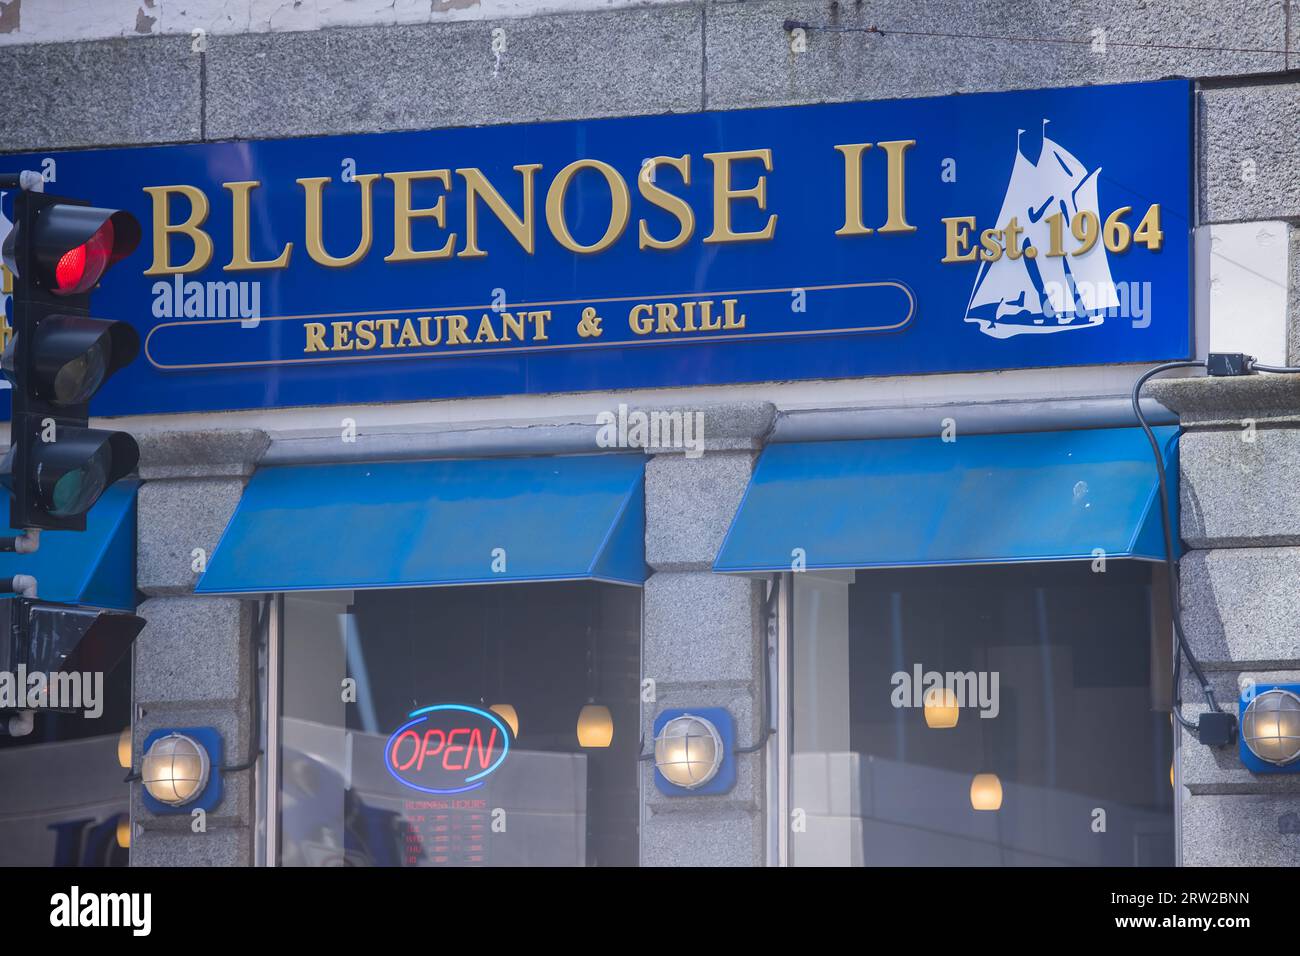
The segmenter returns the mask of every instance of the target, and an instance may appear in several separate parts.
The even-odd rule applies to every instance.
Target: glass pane
[[[637,863],[640,643],[640,591],[633,588],[583,582],[287,595],[284,600],[281,742],[281,862],[286,865],[633,865]]]
[[[132,672],[129,653],[115,668],[102,676],[102,686],[96,689],[94,680],[79,682],[89,706],[74,714],[35,710],[32,733],[18,737],[0,735],[0,866],[127,866],[129,853],[130,786],[119,760],[119,737],[130,724]],[[0,712],[0,720],[8,720],[12,714]]]
[[[944,568],[795,575],[792,645],[792,805],[796,814],[790,859],[802,865],[1173,865],[1174,853],[1167,621],[1152,619],[1151,565],[1117,560],[1097,574],[1086,564]]]

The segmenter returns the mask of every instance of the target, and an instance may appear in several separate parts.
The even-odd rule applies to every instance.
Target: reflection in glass
[[[132,674],[129,653],[103,679],[103,713],[96,719],[73,713],[35,711],[33,732],[23,737],[0,736],[0,866],[127,866],[129,853],[130,784],[124,781],[125,772],[120,765],[120,745],[124,728],[130,728]]]
[[[1152,600],[1152,578],[1162,567],[1126,560],[1095,574],[1087,563],[805,573],[793,575],[791,807],[803,809],[807,826],[791,835],[791,860],[800,865],[1170,865],[1174,860],[1169,682],[1171,642],[1167,623]]]
[[[293,594],[284,597],[281,741],[281,863],[308,866],[630,865],[637,864],[640,643],[640,590],[587,582]],[[508,751],[493,735],[493,720],[510,729]],[[444,703],[463,708],[420,715],[422,709]],[[389,741],[403,727],[395,764]]]

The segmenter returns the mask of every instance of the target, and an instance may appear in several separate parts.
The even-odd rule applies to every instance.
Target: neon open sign
[[[455,794],[477,789],[503,764],[509,749],[509,732],[504,722],[493,713],[476,707],[458,704],[439,704],[413,711],[408,715],[411,719],[391,735],[385,749],[385,762],[390,773],[403,785],[429,794]]]

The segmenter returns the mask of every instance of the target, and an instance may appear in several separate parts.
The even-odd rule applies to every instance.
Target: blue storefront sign
[[[137,251],[112,272],[94,302],[99,315],[133,322],[141,334],[144,355],[100,393],[96,413],[125,414],[1138,362],[1186,357],[1191,353],[1192,89],[1184,80],[1157,83],[510,126],[4,157],[2,170],[46,169],[49,191],[129,209],[146,233]]]

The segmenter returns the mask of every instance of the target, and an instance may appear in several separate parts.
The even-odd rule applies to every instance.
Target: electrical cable
[[[1165,475],[1165,456],[1160,449],[1161,444],[1141,408],[1141,388],[1153,377],[1177,368],[1206,368],[1205,362],[1166,362],[1143,373],[1134,384],[1131,397],[1134,415],[1146,435],[1156,462],[1157,485],[1160,490],[1160,526],[1165,538],[1165,582],[1169,587],[1169,608],[1180,653],[1174,655],[1174,718],[1189,730],[1195,731],[1198,726],[1183,716],[1182,689],[1179,684],[1182,677],[1182,657],[1186,654],[1188,664],[1201,684],[1201,691],[1212,710],[1220,710],[1213,688],[1192,651],[1183,632],[1183,604],[1179,591],[1178,562],[1174,555],[1174,530],[1169,508],[1169,487]]]
[[[1133,411],[1148,440],[1157,464],[1161,516],[1165,547],[1170,606],[1179,652],[1175,657],[1173,671],[1173,713],[1181,725],[1194,731],[1199,728],[1181,713],[1181,662],[1184,654],[1212,710],[1221,711],[1211,686],[1189,646],[1183,630],[1177,562],[1173,556],[1172,524],[1167,483],[1159,443],[1141,410],[1140,391],[1150,378],[1167,371],[1182,368],[1206,368],[1213,377],[1239,377],[1258,372],[1281,374],[1300,374],[1300,367],[1263,365],[1244,353],[1212,353],[1207,361],[1188,360],[1166,363],[1148,370],[1134,384],[1131,395]]]
[[[1136,380],[1131,393],[1131,402],[1135,417],[1146,435],[1156,463],[1162,528],[1165,549],[1166,577],[1168,597],[1179,653],[1175,655],[1173,681],[1173,713],[1180,724],[1193,731],[1198,727],[1181,713],[1180,666],[1184,654],[1194,674],[1200,682],[1202,691],[1212,710],[1220,710],[1211,685],[1205,676],[1185,637],[1182,621],[1178,563],[1175,554],[1167,479],[1165,472],[1164,456],[1154,432],[1141,409],[1140,392],[1147,381],[1158,374],[1181,368],[1207,368],[1205,361],[1188,360],[1165,363],[1148,370]]]
[[[776,602],[779,595],[781,579],[780,575],[773,575],[771,587],[764,608],[764,644],[762,682],[763,703],[762,710],[762,723],[763,729],[757,741],[750,746],[733,748],[734,754],[747,754],[757,752],[765,748],[774,730],[771,718],[771,663],[768,659],[771,651],[768,639],[768,627],[774,616]]]
[[[263,598],[257,621],[254,638],[250,643],[250,652],[251,674],[250,691],[252,699],[250,722],[250,735],[247,760],[239,764],[223,766],[219,768],[222,772],[239,772],[252,768],[263,753],[260,742],[261,702],[258,653],[262,643],[261,639],[264,634],[271,598]]]
[[[1271,366],[1259,364],[1252,359],[1248,363],[1248,368],[1252,371],[1258,371],[1270,373],[1285,374],[1300,374],[1300,367],[1282,366]]]

